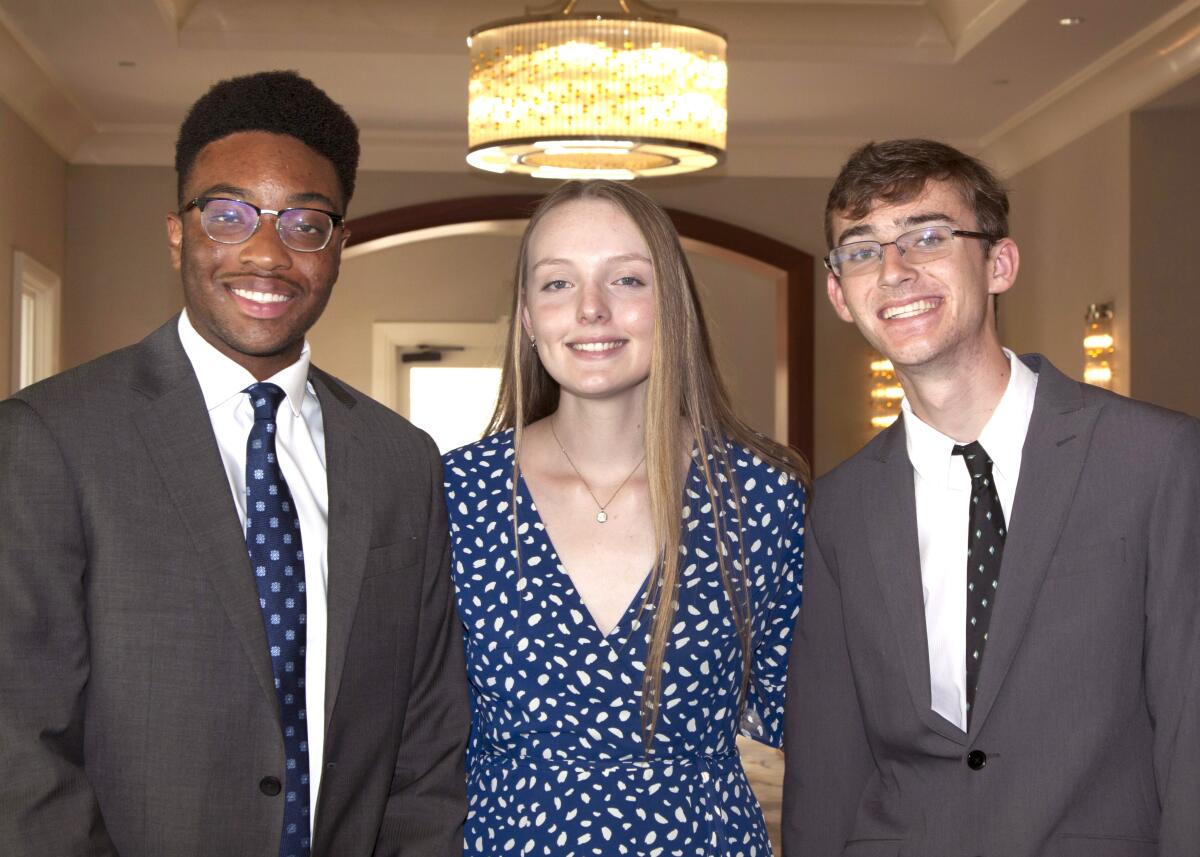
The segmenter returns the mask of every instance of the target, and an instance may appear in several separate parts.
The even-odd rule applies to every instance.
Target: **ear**
[[[528,309],[527,305],[522,305],[520,314],[521,316],[521,323],[527,337],[533,335],[531,318]]]
[[[841,283],[833,273],[829,272],[827,275],[827,292],[828,298],[835,312],[839,318],[845,322],[853,323],[854,319],[847,308]]]
[[[342,237],[341,237],[339,250],[344,251],[347,245],[348,240],[351,235],[351,231],[343,226],[342,231]]]
[[[181,258],[183,234],[183,224],[179,214],[175,212],[169,212],[166,216],[166,227],[171,261],[173,268],[177,271],[181,269]]]
[[[1002,238],[990,249],[987,262],[989,266],[988,277],[988,293],[993,295],[1000,294],[1008,290],[1015,282],[1019,267],[1019,251],[1016,243],[1011,238]]]

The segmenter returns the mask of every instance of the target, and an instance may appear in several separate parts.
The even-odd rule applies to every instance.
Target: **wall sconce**
[[[870,394],[872,410],[870,421],[871,427],[876,430],[885,428],[893,423],[900,414],[900,403],[904,395],[903,390],[896,378],[893,365],[889,359],[876,356],[869,363],[871,383]]]
[[[1086,383],[1107,389],[1112,389],[1114,352],[1113,323],[1114,310],[1112,303],[1090,304],[1085,315],[1085,330],[1083,339],[1084,361],[1083,377]]]

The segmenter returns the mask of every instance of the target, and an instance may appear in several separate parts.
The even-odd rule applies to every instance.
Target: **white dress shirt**
[[[323,419],[319,402],[308,378],[311,351],[306,341],[299,359],[267,380],[285,391],[286,408],[282,402],[277,415],[276,449],[278,460],[299,515],[304,555],[306,593],[306,628],[305,684],[310,774],[310,828],[314,825],[323,758],[328,576],[327,557],[328,525],[328,500]],[[257,382],[250,372],[213,347],[196,332],[184,310],[177,326],[182,345],[198,379],[225,468],[233,500],[244,530],[246,518],[246,452],[248,436],[254,421],[254,410],[244,389]]]
[[[914,470],[917,525],[930,671],[932,710],[966,732],[966,577],[971,479],[961,457],[951,454],[956,441],[930,426],[915,415],[906,397],[902,403],[908,455]],[[1005,348],[1010,365],[1010,378],[1000,401],[977,439],[993,462],[993,477],[1006,522],[1010,522],[1026,434],[1033,408],[1038,375]],[[1001,577],[996,600],[1003,599],[1004,581]],[[987,654],[984,650],[983,663],[986,670]]]

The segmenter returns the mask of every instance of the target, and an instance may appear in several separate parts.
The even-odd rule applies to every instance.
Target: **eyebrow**
[[[652,264],[650,259],[642,254],[633,253],[631,254],[621,254],[608,257],[605,261],[609,263],[632,262],[641,262],[647,264]],[[532,265],[530,270],[533,271],[542,266],[559,265],[572,265],[571,260],[562,258],[546,258],[540,260]]]
[[[948,222],[953,223],[953,218],[943,212],[932,211],[913,214],[894,222],[896,226],[901,228],[914,227],[933,222]],[[861,223],[842,232],[839,236],[835,247],[846,243],[847,239],[871,236],[876,232],[871,224]]]
[[[337,211],[335,204],[330,198],[323,194],[316,192],[304,192],[290,195],[287,199],[287,204],[291,206],[316,203],[326,206],[330,211]],[[197,195],[201,197],[207,197],[215,195],[229,195],[247,201],[252,194],[248,189],[224,183],[220,183],[207,188]]]

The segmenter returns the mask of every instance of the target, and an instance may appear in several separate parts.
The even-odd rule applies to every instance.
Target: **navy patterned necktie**
[[[246,472],[246,540],[265,625],[279,707],[286,761],[283,824],[279,852],[280,857],[308,857],[310,850],[310,811],[308,747],[305,702],[306,604],[304,563],[299,518],[276,456],[276,412],[286,393],[272,383],[257,383],[246,388],[256,415],[247,443]]]
[[[967,568],[966,659],[966,696],[968,725],[975,698],[983,652],[988,636],[988,627],[998,588],[998,579],[1006,533],[1004,514],[994,482],[991,459],[977,441],[964,445],[954,445],[952,454],[962,456],[971,478]]]

